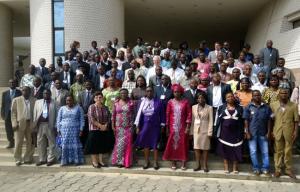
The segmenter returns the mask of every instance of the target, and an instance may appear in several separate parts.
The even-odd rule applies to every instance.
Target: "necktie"
[[[15,94],[15,90],[11,90],[10,93],[10,98],[12,99],[13,98]]]
[[[90,97],[90,91],[88,91],[87,94],[85,102],[84,106],[85,105],[84,107],[87,109],[89,105]]]
[[[45,120],[48,116],[48,106],[46,101],[44,101],[42,115],[42,116]]]

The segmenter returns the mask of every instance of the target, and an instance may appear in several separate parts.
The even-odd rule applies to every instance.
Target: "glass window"
[[[300,27],[300,19],[293,22],[293,29],[298,28]]]
[[[60,54],[64,53],[64,30],[55,30],[54,36],[55,40],[55,54]]]
[[[54,27],[64,27],[64,2],[54,2]]]

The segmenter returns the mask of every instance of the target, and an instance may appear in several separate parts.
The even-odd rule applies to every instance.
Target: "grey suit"
[[[261,63],[263,63],[263,65],[269,67],[270,70],[274,69],[275,67],[276,69],[278,58],[279,60],[279,51],[275,48],[270,49],[266,48],[264,48],[260,50],[260,55]]]
[[[153,87],[154,88],[156,86],[160,86],[161,84],[161,77],[157,78],[157,75],[153,75],[155,76],[151,76],[149,79],[149,86]]]
[[[217,56],[215,50],[211,51],[210,50],[208,57],[208,58],[211,62],[212,63],[216,63],[217,59]],[[222,53],[225,60],[226,56],[225,53],[224,53],[220,51],[221,55]]]
[[[45,100],[41,99],[36,101],[34,108],[33,117],[33,128],[37,133],[37,146],[39,157],[39,161],[42,162],[46,162],[46,159],[49,163],[50,162],[54,161],[55,157],[55,126],[57,110],[56,105],[54,100],[51,100],[48,106],[47,107],[47,115],[48,121],[46,122],[39,122],[42,117]],[[49,146],[48,158],[47,156],[47,143]]]
[[[53,89],[53,91],[51,93],[51,97],[55,102],[57,110],[58,111],[60,107],[66,104],[66,97],[69,93],[69,91],[65,89],[61,89],[59,90],[60,92],[59,94],[57,89]]]

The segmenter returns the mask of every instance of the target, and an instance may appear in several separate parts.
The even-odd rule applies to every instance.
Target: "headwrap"
[[[171,88],[173,92],[178,91],[182,93],[183,95],[184,91],[184,88],[179,84],[173,84]]]
[[[205,80],[209,79],[209,75],[207,73],[203,73],[199,76],[200,80]]]

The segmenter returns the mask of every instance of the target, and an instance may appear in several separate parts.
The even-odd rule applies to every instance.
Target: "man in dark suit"
[[[213,107],[214,111],[220,106],[225,103],[226,99],[225,98],[226,94],[231,91],[230,85],[226,84],[221,82],[221,77],[219,73],[215,73],[212,77],[212,83],[207,89],[208,105],[210,105]]]
[[[112,66],[111,68],[111,61],[108,60],[108,53],[107,52],[103,52],[102,55],[101,65],[104,65],[105,67],[106,72],[110,70],[111,70]]]
[[[59,73],[59,79],[62,83],[66,84],[68,89],[69,89],[72,84],[73,84],[73,79],[74,81],[75,74],[74,72],[70,70],[70,66],[69,63],[65,62],[63,65],[63,71]]]
[[[166,75],[162,75],[161,80],[161,85],[157,86],[154,87],[154,97],[155,97],[161,100],[165,109],[166,109],[168,101],[172,98],[173,98],[173,93],[171,87],[171,81],[170,77]],[[160,147],[159,148],[160,151],[163,151],[165,147],[167,139],[165,127],[162,131]]]
[[[162,84],[161,79],[163,74],[162,73],[162,67],[160,66],[156,66],[155,69],[155,75],[150,77],[149,80],[149,86],[153,87],[158,86],[160,86]]]
[[[88,132],[88,119],[87,115],[89,106],[93,103],[93,93],[94,95],[93,85],[92,81],[88,80],[86,80],[84,84],[85,88],[85,90],[81,91],[79,94],[78,99],[78,103],[82,108],[84,112],[85,121],[85,125],[83,131],[83,133],[80,138],[83,145],[84,147],[87,138]]]
[[[43,84],[45,84],[49,82],[50,80],[51,82],[51,76],[52,72],[55,72],[55,68],[54,64],[50,64],[48,68],[48,73],[47,74],[43,76]]]
[[[154,87],[154,97],[159,98],[164,104],[166,108],[167,103],[173,96],[173,94],[171,88],[171,81],[170,77],[166,75],[162,75],[161,80],[162,84],[159,86]]]
[[[100,55],[96,54],[94,58],[95,59],[95,63],[94,63],[90,66],[90,70],[89,75],[92,80],[94,79],[97,74],[98,69],[101,65],[101,59]]]
[[[263,66],[267,66],[271,70],[275,68],[276,68],[278,59],[279,59],[279,53],[277,49],[275,48],[273,48],[273,44],[272,40],[268,40],[266,43],[266,48],[261,49],[260,52],[261,61],[263,64]]]
[[[106,75],[105,66],[101,65],[97,70],[97,73],[93,80],[93,82],[95,90],[102,90],[104,88],[104,84],[105,80],[109,78],[109,77],[110,76]]]
[[[76,60],[71,62],[70,68],[71,66],[71,70],[73,73],[77,73],[75,72],[81,67],[83,67],[85,69],[83,73],[84,73],[85,76],[89,76],[90,69],[90,65],[87,63],[83,61],[83,57],[81,53],[77,53],[76,56]]]
[[[43,97],[44,86],[42,84],[42,80],[40,76],[36,76],[33,82],[34,87],[32,89],[32,96],[36,98],[37,99],[42,99]]]
[[[22,95],[22,93],[20,90],[16,89],[17,84],[17,80],[15,79],[9,79],[10,89],[2,93],[2,97],[1,114],[2,119],[5,121],[5,128],[7,136],[7,139],[9,142],[8,146],[5,148],[13,148],[15,144],[14,139],[14,133],[12,128],[11,115],[11,105],[12,99]]]
[[[49,73],[48,68],[45,67],[46,63],[46,59],[42,58],[39,60],[39,66],[35,68],[35,75],[37,75],[41,77],[43,80],[48,73]]]
[[[197,104],[197,96],[200,92],[204,92],[204,91],[197,89],[198,83],[197,79],[194,78],[193,80],[192,78],[189,84],[189,86],[190,88],[184,92],[184,98],[186,98],[189,102],[191,107],[192,106],[194,105]]]

